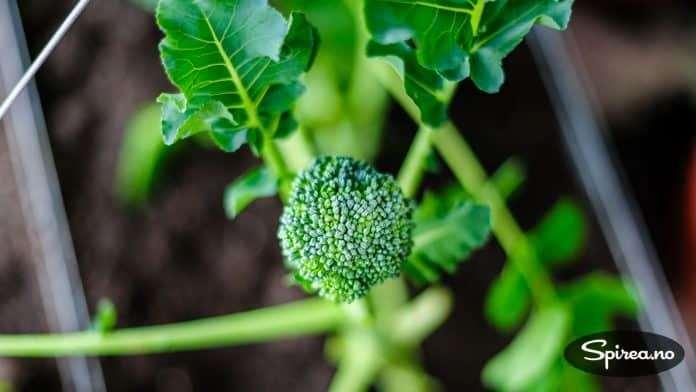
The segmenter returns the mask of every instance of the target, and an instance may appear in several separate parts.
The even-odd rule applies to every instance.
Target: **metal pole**
[[[12,163],[22,205],[22,209],[29,235],[35,245],[32,250],[36,260],[38,280],[49,327],[55,332],[67,332],[89,328],[90,320],[76,259],[45,124],[35,84],[28,80],[27,89],[16,95],[16,103],[7,114],[4,123]],[[16,1],[0,1],[0,58],[0,90],[8,90],[21,79],[29,58]],[[64,390],[81,392],[106,391],[99,360],[79,357],[58,360],[58,365]]]
[[[630,278],[637,289],[642,309],[639,318],[641,328],[673,338],[683,345],[687,356],[684,362],[671,370],[659,374],[664,391],[687,392],[696,391],[693,376],[694,354],[687,334],[644,223],[628,190],[624,188],[618,165],[612,159],[612,152],[601,131],[606,122],[594,111],[586,77],[580,64],[571,61],[575,52],[571,32],[561,33],[547,29],[534,29],[528,40],[558,118],[566,148],[574,165],[576,173],[587,194],[617,265],[622,274]]]

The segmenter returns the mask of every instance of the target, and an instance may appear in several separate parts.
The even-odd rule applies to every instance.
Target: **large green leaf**
[[[445,119],[448,89],[443,87],[443,79],[458,82],[470,76],[477,88],[490,93],[498,92],[504,81],[503,60],[520,43],[535,24],[539,24],[558,29],[564,29],[569,21],[573,0],[365,0],[365,17],[373,42],[368,45],[368,53],[373,56],[399,57],[402,62],[390,61],[403,71],[404,87],[421,111],[421,121],[437,128]]]
[[[209,132],[218,146],[227,151],[234,151],[247,141],[257,148],[262,137],[271,137],[280,123],[285,126],[293,123],[287,119],[288,112],[304,89],[297,79],[310,67],[314,56],[317,39],[314,29],[302,14],[293,13],[287,22],[280,13],[269,6],[265,0],[161,0],[157,9],[157,21],[165,36],[160,45],[160,53],[165,70],[170,79],[179,89],[182,94],[161,96],[159,100],[163,105],[163,133],[168,144],[199,132]]]
[[[543,375],[551,371],[562,353],[564,345],[567,339],[571,316],[567,308],[561,304],[545,307],[533,313],[522,331],[518,334],[510,345],[494,357],[486,364],[482,374],[483,383],[490,389],[502,391],[526,391]]]
[[[374,40],[385,45],[414,40],[418,59],[421,65],[437,72],[444,77],[454,81],[458,81],[470,76],[479,89],[488,92],[497,92],[504,81],[502,61],[521,41],[536,23],[558,29],[564,29],[569,21],[573,0],[366,0],[366,21]]]
[[[455,272],[458,264],[466,260],[472,251],[482,246],[488,238],[491,226],[491,220],[490,209],[486,206],[475,204],[464,197],[463,192],[455,188],[451,188],[439,194],[427,193],[414,215],[416,225],[413,232],[414,245],[412,254],[404,265],[404,271],[417,282],[424,283],[436,281],[440,278],[441,270],[451,274]]]

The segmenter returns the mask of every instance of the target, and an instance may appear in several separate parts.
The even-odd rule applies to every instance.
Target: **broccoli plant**
[[[258,198],[278,196],[284,206],[277,235],[291,282],[314,297],[293,303],[178,324],[117,329],[113,306],[104,307],[93,330],[61,335],[0,336],[0,356],[122,355],[166,352],[253,343],[313,334],[327,334],[327,355],[338,367],[330,388],[334,391],[360,391],[375,386],[384,391],[426,391],[438,388],[419,360],[419,344],[444,322],[451,309],[450,290],[439,284],[444,274],[455,274],[462,262],[495,235],[508,260],[488,293],[485,313],[494,326],[506,333],[519,330],[509,346],[489,361],[481,373],[485,386],[503,391],[596,388],[590,376],[567,367],[560,354],[571,337],[608,328],[615,314],[634,315],[637,306],[626,283],[607,274],[594,273],[569,283],[555,284],[551,271],[574,259],[584,243],[584,217],[573,201],[560,200],[533,230],[523,232],[505,203],[524,180],[520,165],[512,159],[489,178],[460,131],[448,118],[449,104],[458,84],[469,78],[482,91],[496,93],[504,83],[503,60],[535,25],[564,30],[570,20],[572,0],[480,0],[450,1],[380,0],[280,1],[276,10],[264,0],[159,0],[155,18],[164,36],[159,47],[163,68],[177,91],[160,95],[158,125],[166,146],[191,138],[233,154],[245,145],[260,159],[260,165],[232,182],[224,193],[225,214],[233,220]],[[139,137],[134,128],[127,136],[118,182],[125,199],[138,203],[145,199],[164,149],[147,136]],[[371,164],[381,146],[381,130],[387,107],[389,93],[420,127],[397,175],[379,172]],[[421,191],[421,183],[436,156],[454,173],[454,185]]]

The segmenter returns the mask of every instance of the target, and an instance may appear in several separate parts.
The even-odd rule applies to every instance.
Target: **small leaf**
[[[447,120],[446,95],[444,91],[444,79],[435,72],[422,67],[417,61],[415,51],[404,42],[386,45],[380,44],[374,41],[369,41],[367,49],[368,56],[383,57],[393,66],[404,81],[405,90],[420,110],[422,120],[429,125],[436,126],[440,125]]]
[[[99,301],[97,309],[97,313],[94,318],[93,323],[93,329],[102,333],[106,333],[111,331],[115,328],[117,321],[117,311],[114,305],[109,299],[103,299]]]
[[[142,205],[148,199],[163,163],[171,151],[163,142],[161,136],[160,109],[159,105],[153,103],[137,111],[127,123],[119,156],[116,177],[116,193],[121,202],[134,206]]]
[[[414,280],[421,283],[432,282],[439,279],[439,271],[443,270],[451,274],[455,272],[458,264],[467,259],[470,253],[484,244],[489,236],[491,224],[490,209],[485,206],[475,204],[466,199],[460,188],[449,188],[438,195],[431,193],[427,193],[414,215],[415,226],[413,235],[414,243],[412,254],[404,265],[404,271],[410,275]]]
[[[546,264],[554,265],[569,261],[576,257],[584,245],[586,237],[586,226],[585,218],[580,207],[570,200],[562,200],[557,202],[530,234],[531,241],[539,259]]]
[[[168,144],[200,132],[209,132],[217,145],[225,151],[234,151],[246,142],[256,151],[263,136],[271,137],[283,114],[291,109],[304,89],[298,79],[310,66],[315,56],[317,40],[315,31],[302,14],[293,13],[288,21],[264,0],[161,0],[157,9],[157,21],[165,36],[159,47],[163,64],[169,78],[182,92],[178,95],[164,95],[159,99],[163,104],[163,134]]]
[[[275,139],[283,139],[289,136],[298,126],[298,124],[291,112],[286,112],[280,117],[279,122],[274,135]]]
[[[503,199],[507,200],[521,187],[525,180],[526,176],[524,165],[517,159],[513,157],[505,161],[495,172],[491,177],[490,181]]]
[[[221,102],[212,100],[206,102],[200,107],[191,107],[182,94],[161,94],[157,101],[162,104],[162,132],[165,144],[171,145],[178,141],[202,132],[210,132],[211,137],[217,146],[227,152],[233,152],[240,148],[247,140],[249,130],[238,127],[231,114]]]
[[[267,168],[262,166],[247,173],[232,183],[226,188],[224,196],[224,203],[226,214],[229,219],[234,219],[250,204],[255,200],[262,197],[269,197],[277,194],[277,180]]]
[[[482,380],[485,386],[494,390],[507,391],[525,391],[541,376],[550,371],[562,353],[567,337],[571,317],[567,309],[561,305],[553,305],[540,309],[532,314],[526,325],[509,346],[490,360],[485,366],[482,375]]]
[[[634,318],[639,308],[637,298],[631,286],[626,282],[616,277],[600,272],[594,272],[576,281],[562,286],[559,291],[561,298],[572,306],[575,316],[573,326],[573,335],[578,337],[611,329],[613,318],[618,315]]]
[[[549,267],[562,264],[575,258],[584,244],[585,240],[586,222],[581,210],[576,204],[568,200],[561,200],[555,204],[542,220],[529,234],[530,240],[540,262]],[[501,330],[509,330],[517,326],[528,309],[530,292],[522,274],[510,264],[506,263],[502,273],[491,286],[487,295],[485,311],[489,321]]]
[[[528,287],[524,279],[515,267],[508,263],[504,267],[502,272],[493,283],[489,289],[485,304],[485,313],[489,321],[499,329],[505,331],[509,331],[519,325],[522,321],[529,308],[530,303],[530,299]]]

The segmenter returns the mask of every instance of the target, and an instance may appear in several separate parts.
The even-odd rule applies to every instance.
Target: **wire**
[[[33,77],[49,56],[91,0],[79,0],[78,2],[41,51],[29,68],[25,72],[21,78],[0,106],[0,121],[15,100]]]

